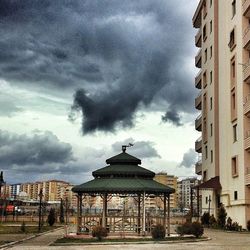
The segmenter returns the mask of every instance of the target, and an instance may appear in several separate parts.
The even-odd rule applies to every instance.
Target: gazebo
[[[140,233],[147,234],[146,222],[145,201],[145,197],[161,197],[163,204],[163,217],[161,221],[165,229],[167,225],[167,234],[170,235],[170,194],[175,192],[174,189],[153,180],[155,173],[140,166],[141,164],[141,160],[125,152],[127,146],[122,146],[122,153],[119,154],[106,160],[107,166],[92,172],[94,179],[85,183],[73,187],[72,191],[77,193],[77,233],[79,234],[86,225],[85,215],[83,214],[82,203],[83,196],[101,196],[103,205],[102,214],[97,223],[108,229],[114,228],[114,224],[116,223],[115,218],[110,218],[107,212],[108,197],[115,195],[133,197],[137,202],[137,215],[135,219],[133,216],[132,224],[133,228],[139,235]]]

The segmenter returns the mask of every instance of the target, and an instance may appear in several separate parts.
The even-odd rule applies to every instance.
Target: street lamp
[[[40,189],[39,196],[39,222],[38,229],[40,233],[41,227],[41,219],[42,205],[42,200],[43,194],[42,189]]]

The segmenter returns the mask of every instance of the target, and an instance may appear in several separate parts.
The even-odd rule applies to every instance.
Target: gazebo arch
[[[103,200],[103,207],[102,216],[100,223],[103,227],[107,228],[107,226],[111,227],[112,225],[107,225],[107,211],[108,195],[114,195],[114,194],[127,196],[131,196],[137,198],[138,205],[137,208],[137,214],[136,231],[138,234],[142,233],[145,234],[146,232],[145,196],[158,196],[163,198],[164,207],[163,218],[163,225],[165,229],[167,225],[167,234],[170,235],[170,194],[175,192],[174,189],[153,180],[155,173],[140,166],[141,164],[141,160],[127,153],[126,152],[126,146],[122,146],[122,153],[119,154],[106,160],[107,166],[92,172],[94,179],[85,183],[73,187],[72,191],[77,193],[77,233],[81,233],[81,228],[84,226],[82,222],[84,217],[82,210],[82,199],[84,195],[101,196]]]

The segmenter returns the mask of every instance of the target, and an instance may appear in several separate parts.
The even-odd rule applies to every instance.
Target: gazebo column
[[[168,201],[167,216],[167,235],[170,236],[170,194],[168,194]]]
[[[77,233],[78,235],[81,231],[82,221],[82,194],[78,193],[77,198]]]
[[[102,227],[106,228],[107,224],[106,222],[108,221],[106,221],[107,217],[107,194],[106,192],[103,196],[103,212],[102,223]]]
[[[166,214],[167,210],[166,212],[166,194],[164,194],[164,201],[163,199],[164,205],[163,203],[164,207],[164,219],[163,224],[165,232],[166,230],[166,216],[167,218]]]
[[[143,194],[142,207],[143,205],[143,216],[142,220],[143,218],[142,223],[142,231],[144,235],[146,230],[145,225],[146,218],[145,207],[145,191]]]
[[[137,220],[138,218],[137,227],[137,233],[140,234],[140,225],[141,215],[140,217],[141,212],[140,209],[141,211],[140,207],[141,209],[140,204],[141,206],[141,194],[138,194],[138,216]]]

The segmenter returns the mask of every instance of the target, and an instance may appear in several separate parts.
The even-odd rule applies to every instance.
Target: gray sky
[[[197,114],[194,108],[194,99],[197,93],[194,87],[194,77],[197,71],[194,66],[194,56],[196,52],[194,45],[194,31],[191,20],[198,1],[179,0],[177,5],[175,0],[102,1],[88,0],[82,1],[46,0],[42,1],[34,0],[1,0],[0,9],[0,167],[3,171],[7,182],[31,181],[53,178],[62,179],[77,183],[83,182],[91,178],[91,170],[105,166],[105,159],[119,153],[123,143],[133,142],[135,146],[127,151],[142,159],[143,166],[154,171],[163,171],[180,176],[194,175],[193,168],[196,156],[193,149],[195,140],[199,135],[194,129],[194,120]]]

